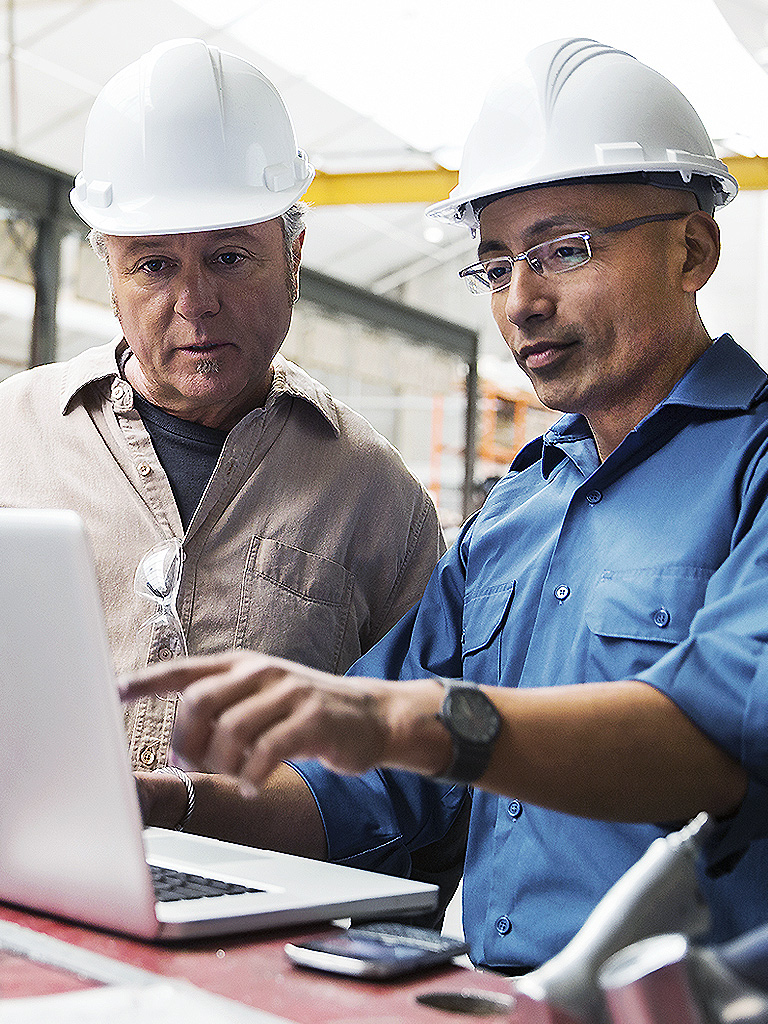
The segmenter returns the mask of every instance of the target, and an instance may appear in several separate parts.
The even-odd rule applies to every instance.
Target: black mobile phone
[[[384,922],[344,929],[335,929],[300,944],[287,943],[285,947],[286,954],[295,963],[304,967],[363,978],[388,978],[429,968],[446,962],[467,952],[469,946],[462,940],[444,936],[432,930],[388,922]]]

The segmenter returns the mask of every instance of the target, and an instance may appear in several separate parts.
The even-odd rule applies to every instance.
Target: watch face
[[[498,714],[482,691],[469,687],[457,687],[450,690],[449,711],[451,723],[455,731],[463,738],[476,743],[489,743],[494,739],[498,731]]]

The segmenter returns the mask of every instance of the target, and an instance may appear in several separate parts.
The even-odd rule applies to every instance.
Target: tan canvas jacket
[[[174,535],[183,539],[185,557],[178,608],[191,654],[252,647],[329,671],[342,672],[386,632],[418,599],[444,546],[433,502],[391,445],[360,416],[333,399],[326,389],[297,366],[277,356],[274,382],[264,407],[248,414],[230,431],[216,467],[185,536],[171,489],[142,421],[134,409],[132,388],[117,372],[124,340],[86,351],[70,361],[22,372],[0,383],[0,506],[73,508],[85,518],[92,542],[116,670],[120,672],[156,659],[158,653],[136,635],[152,611],[151,602],[134,594],[133,579],[139,560],[155,544]],[[151,768],[164,764],[174,715],[174,701],[147,700],[126,709],[131,758],[135,768]]]

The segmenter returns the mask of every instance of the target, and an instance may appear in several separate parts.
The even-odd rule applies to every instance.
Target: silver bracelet
[[[175,827],[175,831],[183,831],[189,822],[195,807],[195,790],[192,781],[186,772],[175,766],[167,764],[163,770],[174,775],[184,783],[187,793],[187,805],[184,813],[180,821]]]

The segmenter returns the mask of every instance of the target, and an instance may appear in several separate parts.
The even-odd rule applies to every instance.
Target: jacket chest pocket
[[[249,550],[242,584],[235,642],[237,648],[248,647],[330,672],[344,671],[360,654],[360,640],[352,609],[353,577],[343,565],[315,553],[302,550],[269,538],[254,537]]]
[[[514,597],[515,580],[503,587],[473,596],[465,601],[463,623],[462,646],[463,674],[464,678],[486,685],[498,685],[501,677],[502,661],[502,640],[505,626]]]
[[[711,570],[692,566],[672,566],[661,569],[634,570],[625,572],[604,571],[599,578],[585,612],[588,636],[590,667],[586,677],[603,680],[630,678],[652,665],[671,648],[688,637],[693,618],[703,604]]]

